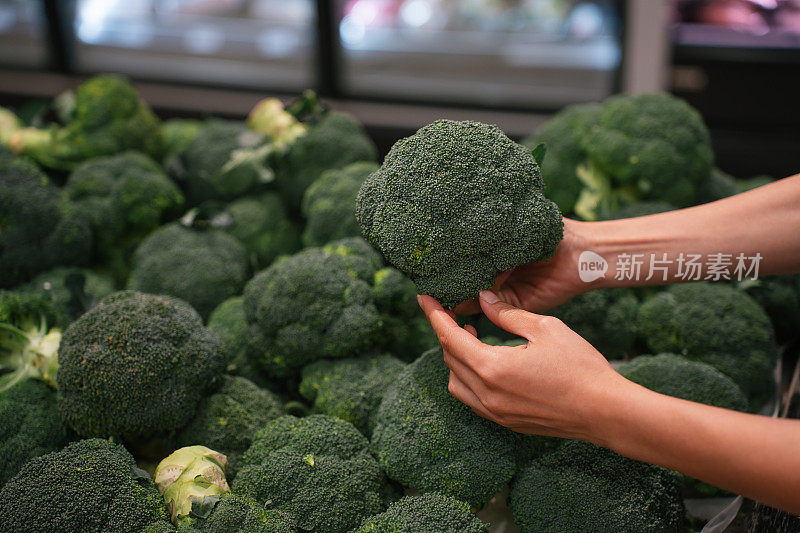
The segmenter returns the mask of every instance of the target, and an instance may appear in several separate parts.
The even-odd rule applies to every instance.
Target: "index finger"
[[[429,296],[419,295],[418,300],[422,309],[433,328],[443,348],[468,365],[477,357],[481,355],[481,351],[486,346],[469,332],[459,326],[455,320],[436,300]]]

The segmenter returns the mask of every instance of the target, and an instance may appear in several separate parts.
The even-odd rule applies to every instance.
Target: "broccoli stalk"
[[[41,379],[55,388],[55,377],[58,366],[57,355],[62,333],[60,329],[47,327],[52,320],[52,311],[43,297],[36,295],[2,291],[0,295],[0,372],[5,372],[0,378],[0,392],[6,391],[18,383],[29,378]]]
[[[307,127],[301,123],[290,113],[285,110],[281,101],[275,98],[268,98],[258,102],[247,117],[247,126],[267,136],[276,150],[282,150],[289,146],[298,138],[306,134]]]
[[[601,171],[594,165],[590,163],[586,163],[577,166],[575,171],[579,181],[584,185],[574,205],[574,212],[584,220],[597,220],[599,213],[605,211],[615,211],[625,204],[637,201],[639,195],[634,186],[614,187],[611,177]]]

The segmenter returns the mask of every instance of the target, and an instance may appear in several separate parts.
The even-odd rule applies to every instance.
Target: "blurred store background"
[[[600,100],[613,93],[667,90],[679,95],[701,110],[712,131],[720,167],[736,175],[768,174],[779,177],[798,170],[800,147],[800,0],[111,0],[0,0],[0,105],[13,105],[34,97],[49,98],[93,72],[119,72],[134,78],[146,99],[165,116],[243,115],[265,94],[289,97],[311,87],[339,108],[356,114],[384,150],[396,139],[439,117],[468,118],[497,123],[514,137],[530,133],[552,112],[571,103]]]

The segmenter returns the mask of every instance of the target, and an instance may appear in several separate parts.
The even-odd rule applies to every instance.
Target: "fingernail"
[[[499,301],[498,296],[494,292],[487,290],[482,290],[479,295],[482,300],[489,304],[493,304]]]
[[[416,297],[419,305],[422,306],[422,297],[421,295],[417,295]]]

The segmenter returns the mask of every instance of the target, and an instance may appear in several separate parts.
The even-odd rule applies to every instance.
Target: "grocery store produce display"
[[[194,532],[492,532],[476,514],[500,494],[508,494],[508,518],[521,532],[680,531],[686,525],[685,486],[701,494],[719,494],[719,489],[579,441],[520,435],[480,417],[447,392],[448,375],[435,334],[417,305],[416,293],[431,294],[450,308],[491,286],[498,272],[552,256],[563,235],[562,214],[592,220],[645,215],[718,199],[759,184],[735,179],[714,168],[709,134],[697,112],[669,95],[616,96],[602,103],[570,107],[557,114],[535,135],[518,145],[494,125],[440,120],[397,142],[380,166],[376,147],[355,118],[330,110],[308,91],[288,106],[272,98],[258,103],[246,121],[173,119],[161,122],[125,78],[97,75],[52,106],[53,125],[35,129],[0,107],[0,533],[34,531],[189,533]],[[610,358],[628,360],[618,369],[626,377],[657,392],[730,409],[758,411],[770,397],[779,344],[793,339],[800,319],[800,282],[795,275],[736,283],[721,281],[661,289],[592,291],[551,311]],[[494,345],[516,340],[478,320],[480,338]]]

